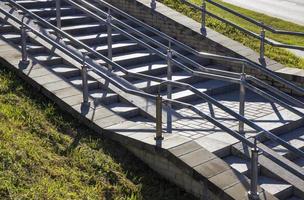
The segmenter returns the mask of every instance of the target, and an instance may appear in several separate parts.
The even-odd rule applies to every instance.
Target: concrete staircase
[[[113,61],[133,72],[151,75],[167,80],[167,62],[152,52],[150,52],[137,43],[114,31],[112,35],[113,41]],[[93,73],[89,73],[89,90],[90,98],[96,106],[105,106],[128,121],[139,121],[152,122],[154,115],[144,112],[138,102],[131,101],[125,96],[109,88],[108,83]],[[62,30],[70,34],[82,42],[88,45],[105,56],[107,55],[107,37],[106,26],[99,23],[82,12],[63,2],[61,11],[62,17]],[[261,162],[260,169],[259,185],[266,191],[279,199],[286,199],[291,200],[304,199],[304,178],[288,174],[281,168],[273,163],[265,161],[266,165]],[[48,49],[30,37],[28,47],[28,51],[31,57],[45,67],[59,76],[51,81],[55,82],[62,80],[81,91],[82,85],[81,71],[79,67]],[[237,94],[239,89],[238,85],[217,80],[192,76],[174,66],[172,80],[190,84],[202,92],[208,94],[215,99],[225,102],[232,109],[236,109],[234,102],[238,100]],[[225,147],[213,152],[237,171],[250,179],[250,150],[233,138]],[[297,148],[304,149],[304,129],[299,122],[300,118],[295,118],[296,123],[286,121],[278,123],[273,127],[268,128],[269,131],[281,126],[281,130],[277,134],[283,139]],[[55,1],[49,0],[16,0],[24,7],[55,25],[56,23]],[[300,158],[273,142],[264,138],[259,145],[263,145],[281,158],[289,161],[304,174],[304,158]],[[114,73],[128,81],[138,88],[152,94],[157,94],[159,83],[151,81],[142,80],[127,76],[123,73],[114,69]],[[2,20],[0,24],[1,37],[18,47],[21,39],[19,31],[13,26]],[[196,106],[203,106],[207,103],[201,100],[190,91],[174,88],[172,98],[176,100],[183,101]],[[173,45],[175,50],[209,68],[226,70],[225,66],[215,65],[212,60],[196,57]],[[114,15],[119,19],[162,43],[167,41],[124,18]],[[247,98],[251,105],[260,100],[268,104],[268,101],[249,91]],[[61,99],[70,98],[69,89],[61,88]],[[266,112],[259,117],[251,117],[255,120],[270,116],[274,112]],[[90,54],[89,57],[101,65],[105,65],[104,61],[99,60]],[[168,95],[165,86],[160,91],[163,96]],[[36,76],[43,76],[39,69],[35,69]],[[282,174],[272,171],[272,167],[278,169]],[[180,114],[185,108],[176,108]],[[236,121],[232,121],[231,127],[235,127]],[[65,39],[66,44],[72,45],[69,40]],[[81,103],[78,99],[72,106]],[[85,49],[77,48],[81,52],[85,52]],[[208,150],[213,151],[207,147],[202,145]],[[205,139],[201,136],[200,140]]]

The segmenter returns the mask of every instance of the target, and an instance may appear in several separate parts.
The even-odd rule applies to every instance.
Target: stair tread
[[[147,87],[152,86],[159,85],[159,82],[151,81],[139,80],[135,80],[137,81],[132,82],[134,86],[135,86],[142,89]],[[186,72],[177,72],[172,75],[172,80],[175,81],[179,81],[183,79],[189,78],[191,77],[189,74],[188,76]],[[168,79],[167,78],[166,75],[165,75],[158,77],[164,80]]]
[[[289,143],[291,145],[297,148],[303,148],[304,146],[304,128],[301,128],[297,129],[282,135],[279,137]],[[271,148],[280,154],[283,155],[289,152],[286,148],[272,141],[268,141],[264,143],[264,144]]]
[[[111,110],[115,112],[121,113],[122,112],[127,112],[137,110],[139,109],[136,107],[125,103],[119,102],[120,103],[115,103],[108,105]]]
[[[125,41],[127,42],[121,42],[113,43],[112,48],[115,49],[115,48],[128,47],[132,46],[137,45],[137,43],[129,41]],[[108,45],[100,45],[96,46],[90,46],[92,50],[93,48],[95,51],[99,51],[106,50],[108,49]],[[87,50],[83,49],[79,49],[80,52],[87,52]]]
[[[110,97],[116,96],[118,95],[112,92],[110,92],[100,89],[96,89],[94,90],[90,90],[89,93],[91,97],[98,99]]]
[[[229,83],[221,81],[215,80],[208,80],[206,81],[202,81],[191,85],[193,86],[198,90],[201,92],[205,92],[209,90],[213,90],[214,89],[223,87],[229,85]],[[181,90],[183,91],[173,92],[172,97],[174,99],[175,99],[184,97],[195,94],[191,91],[189,90]]]
[[[227,163],[233,168],[241,173],[244,173],[248,171],[250,166],[250,161],[245,159],[243,159],[237,156],[228,156],[222,159]]]
[[[124,53],[120,55],[114,55],[112,59],[115,62],[131,59],[134,59],[142,57],[146,57],[152,55],[154,55],[145,50],[141,50],[143,51],[139,51]],[[97,62],[101,64],[105,64],[106,63],[102,60],[97,60]]]
[[[156,62],[145,63],[137,65],[136,65],[129,67],[128,68],[129,71],[135,73],[141,73],[148,72],[150,70],[154,70],[162,68],[167,68],[167,63],[164,61],[160,61]],[[119,71],[115,72],[115,73],[120,76],[124,75],[124,73]]]
[[[292,188],[292,185],[289,184],[285,182],[274,179],[269,177],[263,176],[259,176],[258,181],[260,186],[268,192],[273,195],[274,195],[285,190]]]

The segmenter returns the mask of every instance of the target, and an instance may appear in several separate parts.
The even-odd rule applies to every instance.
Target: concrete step
[[[64,27],[74,25],[78,25],[86,23],[91,23],[91,18],[84,14],[79,14],[77,15],[70,15],[62,16],[61,19],[61,23],[62,27]],[[49,20],[48,21],[54,25],[58,24],[57,23],[56,17],[51,17],[47,19]]]
[[[301,167],[304,168],[304,158],[299,158],[293,161],[295,162],[295,163]]]
[[[62,26],[61,30],[72,35],[79,35],[86,34],[99,33],[107,31],[105,26],[100,24],[101,23],[89,22],[89,23],[83,24],[79,24],[66,26]],[[52,33],[55,32],[51,29],[46,29],[50,32]]]
[[[208,81],[204,81],[193,84],[191,85],[193,86],[201,92],[204,93],[212,95],[214,95],[226,92],[230,89],[235,89],[237,85],[221,81],[215,80],[206,80]],[[172,97],[175,100],[177,100],[185,102],[190,103],[197,100],[202,99],[199,97],[191,91],[189,90],[177,90],[177,92],[173,92]],[[166,93],[161,93],[165,96],[166,96]]]
[[[119,98],[117,94],[107,91],[103,89],[96,89],[94,90],[90,90],[89,92],[90,96],[94,99],[95,103],[96,101],[101,102],[104,104],[111,104],[115,102],[118,102],[119,100]]]
[[[301,197],[294,195],[293,195],[289,197],[285,200],[303,200],[304,198],[303,196],[301,199]]]
[[[118,64],[124,67],[129,66],[146,63],[149,62],[159,62],[160,60],[160,58],[156,55],[152,53],[150,53],[146,50],[140,50],[138,51],[130,52],[126,52],[122,54],[116,55],[113,56],[112,60]],[[102,60],[98,60],[96,61],[102,65],[105,65],[105,62]]]
[[[304,149],[304,127],[302,127],[295,130],[293,130],[284,134],[280,135],[281,140],[282,139],[291,145],[299,149]],[[265,141],[264,144],[281,155],[284,156],[289,159],[292,160],[296,158],[296,155],[288,150],[284,147],[272,141]]]
[[[131,82],[138,88],[148,92],[156,93],[159,89],[159,82],[142,80],[136,80]],[[173,74],[172,79],[172,80],[177,81],[179,81],[192,84],[203,80],[198,77],[195,77],[195,78],[185,72],[177,72]],[[166,75],[157,76],[163,80],[167,80],[167,76]],[[161,89],[165,89],[166,87],[164,84]]]
[[[17,0],[19,1],[15,1],[20,4],[26,8],[32,8],[30,9],[36,8],[53,7],[55,7],[55,1],[53,0]],[[64,5],[64,1],[62,1],[62,5]]]
[[[1,34],[2,37],[7,40],[14,43],[20,43],[21,39],[21,38],[20,34],[14,32],[11,32],[7,33]]]
[[[86,34],[77,36],[73,36],[76,37],[74,38],[90,46],[103,45],[105,45],[106,44],[108,35],[105,33],[94,33],[90,34]],[[114,32],[112,34],[112,39],[113,43],[126,40],[127,38],[118,33]],[[72,42],[71,42],[67,39],[63,39],[63,41],[73,44]]]
[[[82,89],[82,79],[79,75],[79,77],[75,77],[68,79],[71,84],[78,88]],[[93,79],[89,78],[88,81],[88,87],[89,91],[92,90],[98,89],[100,87],[100,83],[97,81]]]
[[[130,51],[137,51],[143,48],[136,43],[128,40],[124,41],[119,41],[112,44],[112,52],[114,56],[118,54],[121,54],[126,52],[126,48],[127,49]],[[106,56],[107,56],[108,49],[108,45],[106,43],[105,45],[101,45],[91,46],[91,48],[100,53]],[[80,52],[88,52],[84,49],[79,49]],[[91,55],[89,54],[88,54],[89,56]]]
[[[53,55],[51,55],[47,53],[40,53],[38,54],[32,55],[35,59],[41,63],[44,63],[42,64],[50,66],[54,65],[58,65],[63,63],[63,59],[61,57]]]
[[[293,194],[293,189],[292,185],[280,180],[260,174],[258,180],[260,186],[268,192],[280,199],[284,199],[289,196]],[[250,178],[250,168],[251,168],[250,164],[250,160],[241,158],[240,157],[231,155],[224,158],[222,159],[227,163],[228,163],[231,167]]]
[[[0,22],[0,31],[1,35],[9,32],[13,32],[14,31],[14,27],[11,25],[7,24],[3,22]]]
[[[81,74],[80,69],[79,69],[75,67],[63,64],[59,65],[55,65],[48,68],[50,68],[56,73],[61,75],[62,76],[66,78],[70,78],[80,76]]]
[[[269,177],[263,176],[259,176],[258,182],[261,187],[271,194],[275,196],[279,199],[285,199],[293,194],[293,189],[292,185],[288,184],[288,183],[281,181]]]
[[[40,17],[44,17],[48,18],[55,17],[56,15],[56,8],[54,7],[44,7],[42,8],[29,8],[28,10],[40,16]],[[81,11],[76,9],[71,6],[62,6],[60,10],[61,10],[61,16],[76,15],[82,14],[82,12]]]
[[[117,103],[109,104],[108,106],[113,112],[117,113],[122,116],[126,118],[131,118],[136,116],[139,115],[139,109],[137,107],[131,106],[128,104],[120,102],[121,103]]]

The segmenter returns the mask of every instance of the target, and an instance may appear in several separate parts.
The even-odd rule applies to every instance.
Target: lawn
[[[225,24],[213,18],[207,17],[206,23],[208,27],[213,29],[220,33],[221,33],[230,38],[235,40],[252,49],[259,52],[259,40],[255,39],[240,31],[235,28]],[[235,6],[218,0],[214,0],[214,1],[222,4],[236,11],[259,21],[278,29],[294,31],[304,32],[304,27],[293,23],[252,11]],[[278,48],[274,48],[266,44],[265,49],[266,49],[265,54],[266,56],[279,62],[287,66],[292,67],[304,68],[304,59],[296,56],[285,49]],[[208,3],[207,4],[207,9],[213,13],[224,18],[229,20],[245,28],[257,33],[261,33],[259,27],[255,26],[248,22],[239,18]],[[197,21],[201,22],[201,16],[200,12],[190,8],[178,0],[160,0],[161,2],[174,9],[192,18]],[[288,44],[304,46],[304,37],[294,36],[288,36],[273,34],[267,31],[266,32],[266,36],[276,41]],[[200,5],[202,1],[200,0],[190,0],[194,3]]]
[[[186,200],[195,198],[179,188],[163,179],[119,144],[103,138],[81,125],[70,116],[61,112],[55,105],[26,85],[13,73],[0,66],[0,185],[0,199],[105,199],[110,200],[114,199],[131,200],[139,199],[172,200],[179,199]]]

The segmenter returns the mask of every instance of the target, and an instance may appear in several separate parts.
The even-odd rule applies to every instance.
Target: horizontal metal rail
[[[245,64],[245,66],[253,69],[257,69],[259,70],[266,75],[281,83],[290,89],[291,89],[299,93],[304,95],[304,89],[282,78],[266,68],[262,66],[245,59],[241,59],[227,56],[220,56],[215,54],[205,53],[198,52],[198,51],[184,44],[162,32],[146,24],[126,13],[120,10],[108,3],[103,0],[93,0],[97,3],[110,9],[112,13],[113,11],[121,16],[125,17],[129,20],[143,27],[147,30],[169,41],[167,42],[175,45],[188,52],[200,57],[205,58],[216,60],[225,61],[227,61],[238,64]],[[207,68],[202,67],[204,66],[200,66],[200,69],[204,70],[207,72],[211,72],[214,70]],[[252,32],[250,32],[250,34],[254,34],[253,36],[259,39],[261,37],[257,34]],[[303,107],[304,103],[301,103],[303,104],[299,107]],[[257,80],[255,80],[261,82],[263,81]],[[249,78],[248,74],[246,77]],[[219,70],[217,71],[221,71],[223,70]],[[239,73],[237,76],[239,77]],[[96,11],[96,9],[93,10]]]
[[[215,105],[231,115],[237,119],[245,123],[252,128],[260,132],[265,132],[267,137],[272,140],[277,142],[288,149],[294,152],[298,153],[304,157],[304,152],[293,147],[276,136],[270,132],[261,128],[249,120],[238,114],[233,111],[227,107],[221,104],[211,97],[199,91],[191,85],[174,81],[164,81],[163,79],[143,74],[130,72],[123,67],[107,58],[107,57],[92,49],[90,47],[79,41],[70,35],[54,26],[42,18],[33,13],[29,11],[19,4],[11,0],[7,0],[10,2],[16,7],[21,10],[29,16],[35,19],[38,19],[38,22],[47,27],[52,29],[55,33],[65,37],[71,41],[73,41],[76,45],[81,47],[85,49],[90,53],[100,58],[110,65],[117,68],[123,72],[127,75],[142,79],[159,82],[161,83],[160,86],[163,84],[169,84],[173,86],[190,90],[198,96],[204,99],[208,102]],[[259,94],[263,93],[264,96],[269,99],[285,107],[289,110],[301,116],[304,114],[298,111],[281,101],[269,95],[249,84],[245,84],[246,87]],[[204,75],[210,78],[209,73]],[[238,79],[233,80],[237,83],[239,83]],[[197,73],[202,74],[202,71]]]
[[[188,0],[179,0],[194,9],[199,10],[202,14],[202,34],[206,35],[206,30],[205,25],[206,27],[205,15],[208,15],[243,32],[255,38],[260,40],[260,59],[261,63],[264,63],[265,61],[264,53],[265,49],[265,44],[268,44],[274,47],[284,48],[304,51],[304,46],[292,45],[284,44],[270,40],[265,36],[265,30],[269,31],[275,34],[288,35],[300,36],[304,36],[304,32],[299,32],[280,30],[275,29],[272,27],[266,25],[262,22],[260,22],[254,19],[239,13],[219,3],[215,2],[211,0],[203,0],[202,6],[199,6],[193,3]],[[207,10],[206,6],[206,2],[208,2],[213,5],[229,13],[247,21],[261,28],[261,30],[260,34],[255,33],[234,23],[215,14]]]
[[[205,72],[209,73],[209,76],[214,76],[210,78],[234,82],[236,81],[227,77],[231,76],[234,78],[239,78],[241,74],[237,73],[233,73],[221,70],[210,69],[203,66],[182,55],[175,51],[173,53],[174,55],[191,64],[197,68]],[[93,5],[83,0],[75,0],[79,3],[84,4],[90,8],[93,9],[94,13],[90,11],[71,0],[66,0],[66,1],[90,15],[96,19],[101,21],[105,20],[100,17],[101,16],[94,14],[96,13],[102,15],[106,17],[107,13],[97,8]],[[164,50],[166,50],[168,47],[161,43],[149,37],[133,28],[127,24],[120,21],[115,18],[111,18],[116,22],[128,29],[132,31],[145,38],[147,42],[152,42]],[[287,95],[281,91],[277,90],[273,87],[268,85],[265,89],[269,89],[280,96],[284,96],[284,99],[300,107],[304,108],[304,103],[299,101],[291,96]],[[195,72],[181,63],[173,59],[172,62],[178,67],[186,71],[192,75],[203,76],[202,73]],[[148,44],[150,50],[152,50],[165,59],[166,55]],[[148,45],[142,41],[135,38],[129,34],[125,31],[123,31],[124,35],[128,35],[131,39],[135,40],[141,44],[142,42],[145,47]],[[201,55],[195,50],[183,44],[183,50],[186,46],[186,50],[190,51],[195,55]],[[255,82],[258,82],[260,86],[266,85],[261,81],[255,78]],[[148,26],[144,26],[147,30],[154,29]],[[110,6],[106,3],[105,5],[112,10],[112,6]],[[169,39],[171,42],[171,38],[167,35],[165,39]],[[211,75],[210,73],[214,73],[222,76]],[[242,62],[242,60],[238,60],[239,62],[244,63],[251,63],[249,62]],[[129,16],[125,13],[121,13],[126,17]],[[276,77],[275,75],[271,75],[272,77]],[[274,79],[280,80],[280,78],[276,78]],[[116,12],[119,9],[115,9]],[[114,28],[118,28],[115,25]],[[235,61],[237,59],[232,59]],[[264,69],[264,67],[259,67]],[[166,34],[162,34],[162,36]],[[176,43],[171,43],[174,44]]]
[[[114,75],[108,71],[101,71],[100,67],[97,67],[89,62],[86,64],[95,72],[103,78],[108,81],[115,86],[127,93],[150,99],[155,99],[156,96],[141,91],[134,87],[129,89],[119,82],[117,82],[112,76]],[[202,117],[213,124],[235,137],[249,146],[252,146],[252,142],[238,133],[228,128],[221,123],[215,119],[201,112],[199,109],[192,105],[177,101],[166,99],[165,98],[164,102],[169,102],[174,105],[182,105],[188,107]],[[27,24],[23,25],[30,30],[35,35],[39,37],[48,43],[52,45],[79,63],[83,63],[83,57],[80,53],[76,53],[66,46],[68,45],[61,42],[58,42],[57,38],[53,39],[49,38],[48,34],[43,34],[33,28]],[[221,107],[232,115],[237,117],[243,118],[242,116],[238,116],[238,114],[221,104],[207,95],[200,92],[192,86],[185,84],[172,81],[171,82],[165,81],[161,84],[169,83],[179,87],[183,86],[200,95],[207,99],[207,101],[213,103],[217,106],[221,108]],[[296,149],[292,146],[287,143],[271,133],[266,131],[266,136],[271,138],[275,137],[279,144],[283,145],[283,146],[299,155],[303,156],[304,154],[301,150]],[[19,24],[23,24],[20,20],[1,8],[0,7],[1,12],[6,16],[13,20]],[[258,130],[265,131],[264,130],[248,120],[244,118],[245,122],[254,125]],[[106,58],[105,61],[118,66],[120,66]],[[57,30],[59,34],[65,33],[55,27],[55,33]],[[271,155],[267,155],[273,160],[277,160],[278,159]],[[285,167],[291,170],[295,170],[288,166]]]

